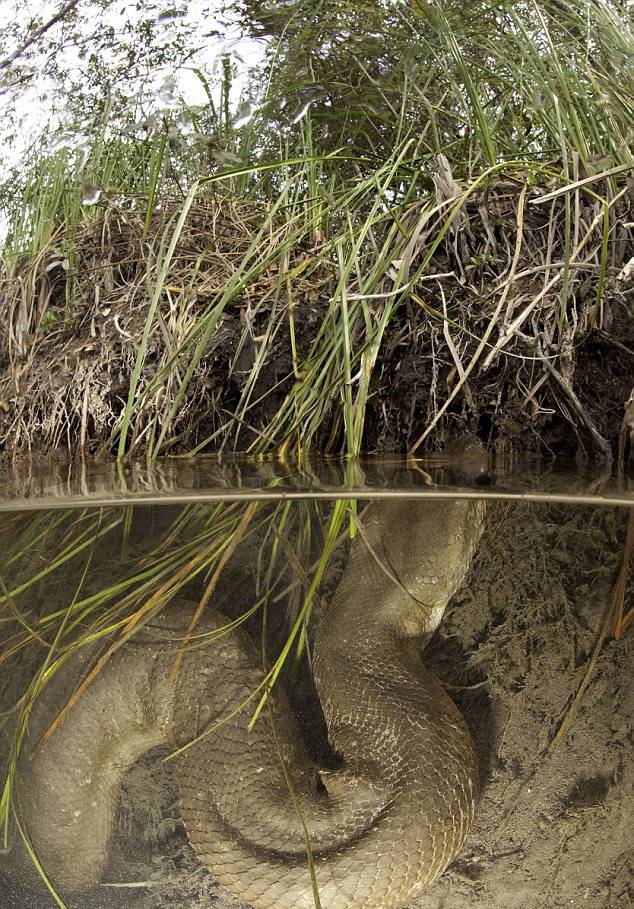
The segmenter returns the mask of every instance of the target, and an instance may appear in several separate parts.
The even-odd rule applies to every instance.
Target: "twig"
[[[565,714],[559,729],[548,747],[548,751],[554,751],[568,730],[576,714],[580,702],[589,684],[604,642],[610,631],[615,638],[620,637],[632,620],[634,612],[631,608],[624,620],[620,609],[621,599],[621,590],[624,594],[625,586],[634,547],[634,509],[631,508],[626,537],[624,556],[619,577],[615,586],[611,600],[606,610],[592,654],[579,687]]]
[[[78,5],[79,0],[69,0],[69,2],[50,19],[39,28],[35,30],[25,42],[17,48],[7,57],[0,61],[0,69],[6,69],[26,50],[33,44],[47,31],[54,25],[63,18]]]
[[[596,228],[605,216],[602,208],[591,223],[584,236],[571,253],[567,261],[564,260],[564,267],[548,281],[542,289],[506,329],[500,336],[484,362],[483,369],[487,369],[495,357],[511,339],[518,329],[522,325],[537,306],[564,276],[582,252]],[[628,192],[628,188],[626,187],[610,200],[608,207],[612,207],[620,198]]]
[[[612,604],[613,619],[611,632],[614,639],[620,639],[634,619],[634,607],[630,608],[624,616],[625,593],[634,551],[634,508],[630,509],[622,562],[618,578],[613,591]]]
[[[551,752],[555,750],[568,730],[577,711],[580,702],[589,684],[600,652],[609,630],[612,619],[612,604],[610,604],[606,611],[593,651],[580,685],[566,712],[559,728],[548,748]]]
[[[385,299],[392,298],[401,294],[407,293],[415,281],[411,280],[390,291],[382,293],[363,293],[347,294],[348,301]],[[437,273],[416,277],[416,283],[418,284],[442,278],[457,278],[455,271],[449,272]],[[329,302],[335,302],[335,298],[330,298]]]
[[[449,323],[446,300],[446,296],[441,281],[438,284],[442,300],[443,310],[443,334],[452,357],[460,380],[463,380],[464,373],[464,369],[450,332]],[[474,412],[473,398],[468,384],[465,380],[464,385],[464,393],[466,401],[470,410]]]
[[[569,184],[542,196],[530,200],[530,205],[536,206],[556,198],[562,195],[579,189],[589,184],[632,170],[634,166],[631,162],[625,164],[619,165],[602,172],[575,181]]]
[[[438,422],[462,388],[479,359],[482,352],[496,324],[512,285],[520,256],[523,234],[524,203],[528,185],[523,185],[518,202],[517,221],[517,231],[514,255],[511,267],[506,282],[495,311],[492,316],[474,354],[459,380],[446,400],[433,419],[409,451],[410,455],[414,454],[420,446],[430,434]]]
[[[627,438],[629,434],[630,448],[630,459],[632,459],[634,444],[634,387],[625,406],[625,410],[619,433],[617,463],[619,475],[622,475],[625,467],[625,454]]]
[[[606,461],[611,462],[613,459],[612,449],[609,443],[599,432],[571,386],[545,357],[543,361],[548,371],[552,375],[565,391],[573,407],[581,418],[586,427],[594,440],[597,446],[602,453]],[[541,356],[541,349],[538,349]]]

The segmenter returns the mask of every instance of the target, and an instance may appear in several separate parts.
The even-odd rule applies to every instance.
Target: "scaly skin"
[[[213,875],[237,896],[258,909],[313,909],[314,901],[298,807],[310,839],[323,909],[396,909],[403,906],[443,871],[461,847],[472,818],[477,791],[477,761],[467,726],[448,695],[421,661],[420,650],[440,621],[445,606],[462,583],[481,532],[485,510],[483,502],[420,500],[374,503],[352,548],[341,583],[320,621],[314,648],[315,679],[332,745],[344,758],[338,771],[321,771],[306,756],[293,714],[283,693],[278,691],[252,732],[247,729],[252,710],[247,707],[174,761],[180,787],[182,816],[192,845]],[[186,652],[175,683],[169,682],[175,647],[168,624],[183,627],[191,606],[171,607],[163,621],[162,641],[130,643],[111,658],[56,732],[39,747],[34,745],[74,688],[91,655],[76,657],[55,677],[33,712],[17,787],[17,807],[42,864],[63,893],[79,892],[98,880],[106,863],[123,773],[148,749],[161,744],[179,746],[189,741],[246,698],[262,679],[257,650],[244,632],[237,630]],[[294,804],[279,762],[278,749],[283,753],[295,794]],[[217,614],[205,618],[206,629],[220,628],[228,619]]]

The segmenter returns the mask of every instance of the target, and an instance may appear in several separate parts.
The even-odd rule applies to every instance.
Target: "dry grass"
[[[348,190],[329,211],[330,230],[317,233],[315,219],[226,194],[218,198],[201,186],[186,213],[181,204],[164,205],[149,222],[134,208],[106,201],[85,217],[72,238],[60,226],[36,257],[15,257],[1,274],[3,372],[0,381],[0,443],[8,454],[68,447],[94,453],[161,454],[204,449],[304,449],[317,441],[323,450],[354,452],[383,445],[414,449],[423,438],[441,439],[448,429],[477,430],[484,414],[495,435],[535,440],[557,414],[604,456],[618,433],[619,412],[596,417],[591,389],[580,391],[576,378],[579,351],[598,340],[628,361],[631,277],[622,274],[631,254],[628,225],[633,219],[627,167],[569,182],[551,166],[498,166],[465,189],[454,181],[446,159],[441,159],[433,192],[396,209],[380,202],[371,207],[374,179],[356,190],[357,213],[350,212]]]

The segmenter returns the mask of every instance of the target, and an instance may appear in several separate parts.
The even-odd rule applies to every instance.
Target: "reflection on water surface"
[[[607,636],[588,689],[555,751],[551,748],[595,648],[623,553],[628,509],[551,503],[489,502],[484,516],[474,503],[402,500],[394,504],[358,502],[353,556],[349,554],[349,503],[293,501],[68,509],[6,514],[2,523],[3,580],[1,688],[3,773],[15,776],[9,822],[12,847],[0,864],[8,907],[55,906],[18,844],[14,810],[36,846],[39,858],[69,908],[267,905],[257,891],[272,887],[272,906],[312,899],[305,843],[295,808],[309,821],[315,876],[325,904],[371,905],[385,845],[373,854],[373,838],[385,835],[385,819],[399,798],[408,810],[386,825],[397,831],[396,865],[421,814],[437,812],[414,773],[414,796],[387,777],[399,766],[398,749],[415,742],[418,728],[394,729],[389,745],[365,747],[384,719],[363,683],[388,688],[396,719],[406,716],[414,696],[390,662],[393,644],[385,625],[402,609],[399,637],[427,636],[415,622],[440,612],[433,591],[452,600],[423,658],[460,708],[475,742],[481,789],[470,834],[446,872],[410,905],[511,905],[511,889],[524,906],[540,906],[550,893],[569,900],[588,892],[598,907],[626,888],[627,780],[631,770],[631,633],[616,641]],[[343,701],[352,729],[342,748],[331,722],[329,739],[322,709],[325,698]],[[261,702],[262,678],[279,672],[274,690],[289,694],[263,706],[252,734],[245,727]],[[356,849],[353,867],[330,872],[335,841]],[[14,763],[16,737],[37,692],[20,758]],[[130,765],[112,792],[112,819],[105,822],[113,767]],[[424,703],[414,702],[426,735],[436,735]],[[415,603],[407,592],[422,575],[429,584]],[[443,764],[442,748],[434,746],[430,776]],[[284,756],[296,803],[290,799],[278,751]],[[173,750],[201,734],[203,739],[176,757]],[[236,848],[254,850],[257,861],[230,854]],[[301,897],[286,869],[292,866],[303,886]],[[403,882],[397,873],[390,892],[396,901]],[[201,770],[192,755],[209,748]],[[394,654],[411,658],[410,644]],[[410,578],[413,552],[421,558]]]
[[[306,459],[231,457],[213,455],[158,460],[149,465],[142,462],[70,462],[49,459],[0,464],[0,508],[7,510],[117,504],[153,504],[218,502],[254,498],[275,501],[285,497],[330,500],[352,498],[476,495],[484,498],[584,502],[602,504],[630,504],[634,491],[631,474],[611,470],[610,466],[587,462],[583,465],[538,457],[498,456],[493,459],[478,448],[428,454],[419,458],[365,456],[354,460],[312,457]]]

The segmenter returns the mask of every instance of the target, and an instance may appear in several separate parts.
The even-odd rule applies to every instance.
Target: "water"
[[[338,458],[307,457],[299,463],[291,459],[271,456],[255,459],[244,456],[207,456],[168,458],[148,464],[132,461],[119,466],[113,461],[70,462],[67,457],[0,463],[0,508],[11,510],[109,505],[210,503],[254,499],[274,501],[286,498],[330,501],[349,498],[377,499],[386,497],[459,496],[531,501],[551,501],[604,505],[630,504],[634,490],[631,472],[615,471],[610,466],[589,462],[583,464],[533,456],[487,456],[481,449],[448,451],[414,458],[366,456],[352,461]]]
[[[349,464],[300,473],[278,463],[237,468],[212,460],[179,470],[128,472],[125,488],[84,476],[83,499],[73,470],[66,473],[66,498],[51,506],[64,470],[21,483],[4,475],[4,499],[38,489],[47,508],[6,511],[2,522],[3,582],[12,595],[2,603],[0,675],[5,759],[24,692],[47,656],[45,646],[57,638],[57,652],[78,636],[100,635],[120,617],[129,617],[167,592],[175,594],[166,610],[178,611],[180,603],[208,598],[208,607],[235,619],[254,608],[244,627],[261,643],[264,615],[267,666],[275,661],[298,613],[309,598],[329,534],[337,539],[312,602],[316,617],[330,600],[347,562],[346,518],[339,526],[335,518],[352,483],[406,500],[411,495],[466,493],[489,496],[485,528],[466,577],[425,654],[425,664],[439,676],[464,715],[476,742],[482,787],[471,832],[452,865],[412,907],[584,905],[617,907],[628,891],[628,816],[631,812],[632,631],[615,641],[608,633],[586,690],[559,739],[557,735],[580,687],[607,613],[624,551],[629,510],[613,503],[628,500],[624,480],[542,469],[543,489],[526,466],[523,489],[517,472],[485,464],[410,465],[376,462],[351,476]],[[179,786],[167,748],[150,749],[127,771],[119,797],[108,861],[97,882],[79,896],[62,892],[69,909],[111,909],[131,905],[152,909],[174,906],[234,908],[243,905],[214,879],[188,841],[179,808]],[[341,759],[329,751],[309,668],[303,657],[292,672],[293,647],[281,680],[289,688],[308,751],[321,766],[336,767]],[[52,896],[17,869],[11,852],[0,857],[3,909],[55,906]],[[363,499],[357,505],[362,529],[376,506]],[[114,690],[108,710],[116,717],[121,692]],[[135,505],[87,504],[121,497]],[[272,501],[258,501],[263,475]],[[139,631],[137,643],[154,632],[147,626]],[[556,485],[560,501],[538,501],[552,495]],[[94,647],[102,649],[112,637],[104,635]],[[144,503],[163,494],[165,505]],[[625,586],[626,610],[632,588]]]
[[[413,738],[421,720],[402,684],[387,720],[362,697],[393,679],[418,678],[418,656],[395,666],[385,623],[403,613],[398,640],[417,630],[408,567],[426,592],[413,600],[441,619],[434,592],[446,588],[459,528],[437,517],[473,502],[486,503],[485,531],[461,566],[454,594],[423,656],[463,713],[476,744],[481,790],[471,831],[447,870],[423,893],[398,900],[390,888],[370,904],[406,903],[412,909],[557,909],[573,906],[619,909],[632,903],[632,632],[621,615],[631,606],[632,506],[632,313],[627,304],[633,264],[624,226],[632,223],[631,173],[632,21],[623,4],[472,4],[358,0],[236,2],[51,4],[1,3],[0,276],[0,450],[24,461],[0,460],[0,766],[6,839],[0,855],[0,909],[238,908],[243,884],[204,859],[200,842],[250,841],[261,870],[275,848],[296,860],[304,892],[310,885],[304,839],[276,755],[295,748],[284,736],[270,748],[230,736],[233,725],[261,711],[256,731],[270,718],[257,686],[280,666],[275,690],[287,691],[302,743],[287,766],[302,805],[316,806],[315,877],[324,909],[357,909],[345,878],[328,890],[332,860],[389,829],[391,847],[361,854],[359,888],[376,876],[386,855],[398,867],[407,842],[394,808],[404,797],[384,781],[393,768],[414,767],[405,799],[422,831],[440,808],[414,787],[440,774],[418,760],[431,740],[441,762],[451,750],[442,740]],[[319,698],[319,629],[332,603],[362,608],[330,638],[331,679],[364,719],[342,746]],[[352,813],[372,813],[370,837],[354,829],[343,848],[322,818],[336,816],[341,775],[358,761],[364,766]],[[288,459],[289,450],[411,452],[441,447],[459,431],[498,456],[492,461],[476,449],[453,456]],[[173,747],[202,729],[212,746],[205,768],[189,783]],[[99,786],[120,766],[104,863],[88,868],[107,798]],[[40,860],[61,895],[48,892],[22,848],[17,821],[31,830]],[[502,453],[530,451],[618,460],[619,469]],[[200,787],[216,814],[199,827],[186,800]],[[217,669],[243,632],[256,648],[247,666],[242,644],[229,673]],[[367,742],[381,722],[393,747],[387,765]],[[275,805],[248,828],[244,818],[272,786]],[[193,700],[166,685],[172,673],[192,677]],[[372,555],[350,582],[351,547]],[[211,641],[212,622],[240,623],[240,630]],[[260,458],[187,455],[248,448]],[[397,560],[420,542],[438,557]],[[211,729],[208,713],[219,699],[222,725]],[[195,724],[175,735],[181,715]],[[252,777],[243,757],[257,751]],[[289,884],[291,909],[302,909]]]

